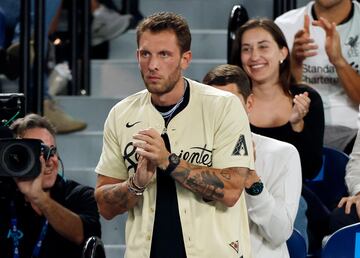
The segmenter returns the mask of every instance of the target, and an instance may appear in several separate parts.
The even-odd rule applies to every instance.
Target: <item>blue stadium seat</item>
[[[326,242],[322,250],[322,258],[360,258],[360,222],[352,225],[347,226],[338,230],[331,235]]]
[[[291,258],[305,258],[307,255],[306,245],[305,240],[298,230],[296,229],[294,229],[292,234],[290,238],[287,241],[287,245],[290,257]]]
[[[316,194],[323,203],[330,211],[334,209],[340,200],[343,196],[347,195],[347,189],[345,183],[345,173],[346,165],[349,159],[348,155],[342,152],[329,147],[323,147],[323,165],[317,176],[314,179],[305,181],[305,185],[313,192]]]
[[[345,173],[346,165],[349,159],[348,155],[344,153],[328,147],[323,147],[323,165],[317,176],[311,180],[305,180],[302,191],[302,195],[306,200],[308,207],[307,213],[308,221],[309,243],[309,253],[311,254],[318,255],[321,251],[321,243],[324,236],[328,230],[328,226],[329,216],[331,212],[336,206],[341,198],[347,194],[347,189],[345,183]]]

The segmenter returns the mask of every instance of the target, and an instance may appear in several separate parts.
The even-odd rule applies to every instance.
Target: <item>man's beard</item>
[[[178,82],[182,77],[180,65],[180,63],[176,68],[174,72],[169,75],[167,79],[163,82],[156,83],[156,84],[146,82],[143,72],[141,74],[144,82],[147,89],[150,93],[158,95],[162,95],[171,92],[175,87]]]

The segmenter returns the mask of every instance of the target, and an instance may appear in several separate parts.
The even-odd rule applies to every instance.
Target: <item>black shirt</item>
[[[324,115],[322,99],[318,93],[312,88],[306,85],[292,85],[290,88],[291,94],[294,96],[301,93],[308,92],[311,100],[308,114],[304,118],[304,127],[303,131],[299,133],[292,130],[292,128],[289,122],[281,126],[268,128],[263,128],[257,127],[251,124],[251,131],[255,133],[259,134],[293,144],[297,149],[299,153],[301,162],[303,179],[310,179],[317,175],[322,165],[322,153],[324,129]]]
[[[15,204],[15,213],[17,220],[17,226],[23,235],[19,241],[19,252],[21,258],[30,258],[34,249],[36,243],[39,238],[45,219],[43,216],[38,216],[29,203],[24,201],[23,195],[18,191],[12,196],[0,196],[1,197],[7,197],[0,200],[0,258],[8,258],[13,257],[13,240],[7,237],[11,226],[11,214],[10,201],[13,200]],[[51,197],[57,202],[80,216],[84,226],[84,241],[91,236],[101,236],[101,229],[97,207],[94,196],[94,191],[92,187],[83,186],[72,180],[63,180],[59,175],[54,186],[50,191]],[[65,239],[54,230],[50,224],[49,225],[40,251],[39,258],[77,258],[81,257],[82,249],[83,245],[78,245]]]
[[[186,254],[184,244],[181,223],[179,213],[175,182],[172,178],[159,169],[157,171],[157,190],[156,207],[152,241],[150,258],[186,258]],[[170,118],[169,121],[186,107],[189,101],[190,93],[189,85],[187,81],[185,81],[188,85],[185,91],[183,101]],[[168,135],[163,133],[162,137],[169,152],[171,152],[171,148]],[[173,106],[168,107],[155,107],[162,112],[170,110]],[[166,119],[165,124],[169,123]]]

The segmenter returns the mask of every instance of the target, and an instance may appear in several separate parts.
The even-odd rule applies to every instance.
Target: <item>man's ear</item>
[[[182,70],[183,70],[187,69],[192,59],[192,53],[190,50],[185,52],[182,55],[181,62],[181,66]]]
[[[250,94],[247,99],[246,102],[246,110],[248,114],[250,114],[252,110],[254,103],[254,98],[253,94]]]

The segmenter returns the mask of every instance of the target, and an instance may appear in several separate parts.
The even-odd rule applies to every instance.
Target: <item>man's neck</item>
[[[346,19],[347,21],[350,14],[351,14],[352,6],[352,1],[348,0],[345,0],[340,2],[336,5],[326,8],[315,2],[313,9],[315,15],[314,19],[319,19],[317,18],[322,17],[326,19],[330,22],[332,23],[333,22],[337,25],[343,23]]]

